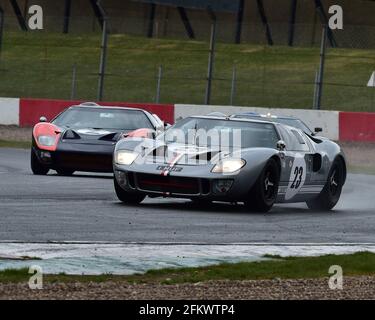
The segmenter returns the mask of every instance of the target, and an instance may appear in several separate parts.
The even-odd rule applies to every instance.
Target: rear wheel
[[[139,204],[144,200],[146,196],[144,194],[138,193],[131,193],[124,190],[118,183],[115,177],[114,180],[114,185],[116,194],[119,200],[123,202],[123,203],[132,204]]]
[[[277,198],[279,184],[280,178],[280,171],[279,167],[277,163],[274,159],[270,159],[265,166],[256,182],[251,190],[249,194],[249,199],[245,200],[245,204],[251,211],[262,212],[268,212],[273,206]]]
[[[31,169],[34,175],[45,175],[49,172],[49,168],[39,162],[39,160],[34,151],[35,150],[31,150]]]
[[[326,211],[333,209],[339,200],[341,195],[342,189],[344,182],[344,174],[345,170],[343,161],[340,159],[336,159],[332,166],[325,186],[317,198],[306,202],[308,207],[313,210]]]

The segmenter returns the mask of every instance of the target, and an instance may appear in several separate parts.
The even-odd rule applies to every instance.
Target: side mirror
[[[155,131],[156,135],[158,135],[164,132],[165,131],[165,127],[164,126],[160,126],[158,127],[157,127]]]
[[[43,123],[46,122],[47,122],[47,118],[45,116],[41,116],[39,120],[39,122]]]
[[[286,145],[284,141],[283,140],[279,140],[276,145],[276,148],[280,151],[284,151],[286,149]]]
[[[171,126],[172,125],[168,123],[164,123],[164,126],[165,130],[169,129]]]
[[[323,131],[324,130],[320,127],[316,127],[314,130],[315,133],[318,133]]]

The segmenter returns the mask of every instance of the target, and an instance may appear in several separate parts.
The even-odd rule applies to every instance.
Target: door
[[[280,182],[279,195],[283,201],[292,201],[297,199],[297,195],[310,191],[310,186],[312,167],[312,160],[310,146],[299,131],[300,130],[280,125],[278,129],[282,138],[285,142],[286,147],[285,151],[280,152],[282,167],[281,180]]]

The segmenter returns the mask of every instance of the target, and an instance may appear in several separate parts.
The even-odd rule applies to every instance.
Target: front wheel
[[[31,169],[34,175],[47,175],[48,171],[49,173],[49,168],[39,162],[39,160],[34,151],[35,150],[31,150]]]
[[[114,185],[116,194],[119,200],[127,204],[139,204],[144,200],[146,196],[144,194],[138,193],[131,193],[124,190],[118,183],[115,177],[114,180]]]
[[[280,171],[279,167],[277,163],[274,159],[270,159],[265,166],[256,182],[251,190],[249,194],[249,198],[245,201],[245,205],[252,211],[261,212],[268,212],[273,206],[276,201],[278,193],[278,189],[280,180]]]
[[[328,180],[325,186],[317,198],[306,202],[308,207],[313,210],[324,211],[328,211],[334,208],[338,202],[340,198],[344,181],[345,170],[343,161],[339,159],[336,159],[333,164],[330,171],[328,176]]]

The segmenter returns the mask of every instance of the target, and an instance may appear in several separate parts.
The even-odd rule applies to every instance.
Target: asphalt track
[[[333,212],[325,213],[311,212],[304,204],[292,205],[276,205],[270,213],[266,214],[247,213],[241,206],[219,204],[203,209],[187,200],[163,199],[147,199],[141,206],[127,206],[120,203],[113,192],[112,175],[103,176],[82,174],[71,177],[60,177],[51,172],[49,176],[32,176],[29,167],[29,151],[14,149],[0,149],[0,241],[47,242],[52,241],[119,242],[153,243],[157,242],[218,244],[235,243],[375,243],[375,176],[357,175],[349,175],[340,203]]]

